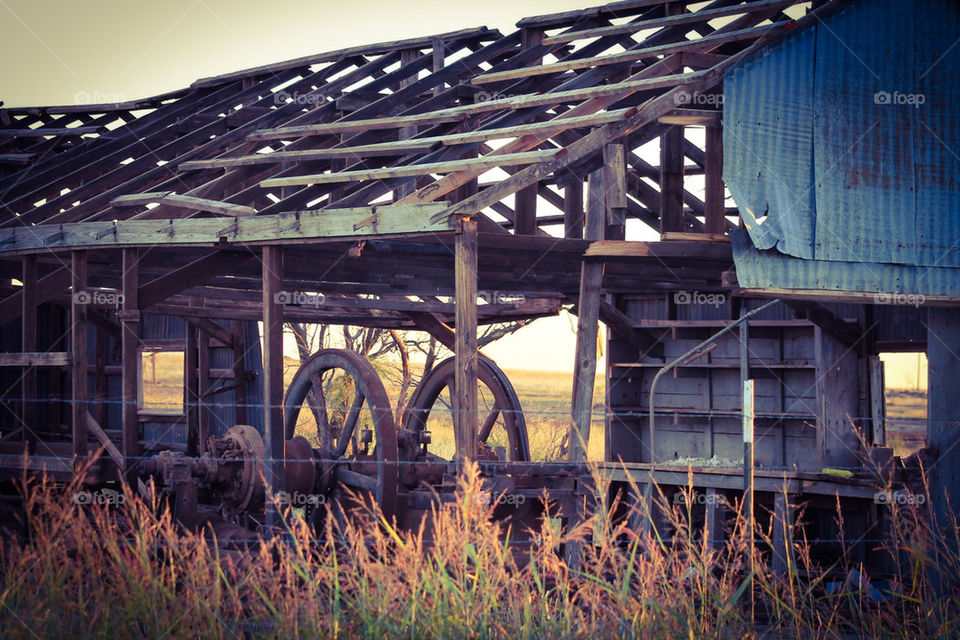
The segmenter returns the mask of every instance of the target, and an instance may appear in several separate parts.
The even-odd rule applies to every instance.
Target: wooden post
[[[792,510],[783,491],[778,491],[774,497],[774,512],[772,538],[772,569],[774,574],[782,576],[787,574],[792,568]]]
[[[87,287],[87,257],[85,251],[75,250],[72,254],[71,273],[72,271],[71,338],[72,431],[74,454],[78,457],[85,457],[87,453],[88,430],[87,425],[88,398],[87,389],[87,322],[88,306],[91,300]]]
[[[708,487],[706,491],[704,534],[708,548],[717,548],[721,546],[725,538],[725,533],[724,528],[726,509],[726,500],[725,495],[714,487]]]
[[[514,224],[515,235],[536,235],[537,227],[536,217],[538,190],[538,182],[518,190],[515,195],[515,226]]]
[[[928,375],[928,412],[927,445],[937,453],[933,463],[929,468],[932,506],[939,528],[950,531],[952,517],[957,509],[957,498],[960,494],[960,448],[957,444],[960,439],[960,397],[955,386],[960,377],[960,313],[959,308],[931,307],[928,310],[927,339]]]
[[[247,424],[248,395],[246,385],[244,381],[245,369],[243,360],[244,356],[243,322],[236,319],[233,323],[233,367],[235,387],[235,413],[234,417],[237,424]]]
[[[514,229],[515,235],[536,235],[537,229],[536,215],[538,191],[538,182],[523,188],[515,193],[515,220]],[[521,33],[521,48],[526,49],[540,46],[544,37],[544,30],[536,28],[522,28]],[[527,63],[533,65],[541,64],[542,60],[532,60]]]
[[[604,266],[599,262],[584,262],[581,267],[581,277],[578,310],[578,321],[572,402],[572,420],[570,425],[568,459],[572,462],[585,462],[590,429],[596,370],[596,353],[601,285]],[[603,178],[603,169],[592,172],[589,178],[585,236],[587,240],[602,240],[606,215]]]
[[[284,490],[284,437],[282,404],[283,400],[283,308],[278,296],[282,287],[283,261],[283,251],[280,246],[263,246],[262,258],[263,354],[265,420],[264,427],[266,460],[264,467],[268,496]],[[267,524],[272,526],[279,525],[279,515],[273,507],[273,502],[267,497]]]
[[[744,483],[743,504],[747,533],[749,570],[754,572],[754,538],[755,532],[754,509],[754,382],[751,378],[744,381],[743,387],[742,410],[742,425],[744,449],[743,468]],[[753,612],[753,587],[751,578],[751,615]]]
[[[445,58],[445,46],[442,40],[438,38],[434,38],[431,43],[432,51],[432,72],[436,72],[440,71],[444,68]],[[433,95],[436,96],[443,92],[444,84],[442,83],[433,88]]]
[[[184,392],[187,433],[187,455],[193,457],[199,454],[199,423],[198,398],[199,394],[198,373],[198,342],[197,329],[187,322],[184,359]]]
[[[478,431],[478,410],[477,299],[477,270],[478,266],[477,245],[477,223],[475,219],[464,218],[458,221],[455,251],[455,348],[455,367],[454,398],[455,430],[457,457],[459,461],[476,460],[478,449],[477,437]]]
[[[139,280],[138,275],[138,248],[123,249],[122,266],[122,285],[123,297],[122,310],[119,315],[122,329],[121,348],[122,352],[121,385],[122,437],[121,447],[127,479],[131,480],[140,452],[139,418],[138,411],[138,385],[141,364],[139,353],[139,331],[140,317],[138,291]]]
[[[583,237],[584,220],[583,201],[583,185],[582,181],[578,180],[565,187],[564,195],[564,237],[579,239]]]
[[[722,176],[723,164],[723,153],[722,128],[718,125],[705,127],[705,190],[704,197],[705,219],[705,233],[710,234],[723,234],[725,230],[725,218],[724,185]]]
[[[606,212],[606,228],[604,239],[611,240],[624,240],[627,208],[626,169],[626,156],[623,144],[609,144],[604,146],[603,152],[604,162],[603,175]]]
[[[396,190],[394,200],[397,201],[409,195],[415,191],[415,180],[408,180]],[[401,51],[401,67],[406,66],[416,61],[420,55],[419,51],[415,49],[405,49]],[[411,126],[399,129],[398,136],[398,140],[405,140],[415,137],[417,133],[417,126]],[[416,82],[419,74],[400,80],[400,89],[404,88]]]
[[[670,127],[661,137],[660,162],[660,185],[661,197],[660,232],[672,232],[683,231],[683,204],[682,200],[683,190],[683,126],[675,125]]]
[[[198,433],[199,449],[201,454],[205,451],[207,440],[209,436],[210,411],[204,399],[204,394],[209,391],[210,383],[209,379],[210,367],[210,334],[198,328],[198,394],[197,398],[198,410]]]
[[[22,262],[22,308],[21,331],[21,351],[26,352],[38,352],[36,324],[37,320],[37,263],[35,254],[30,254],[23,257]],[[37,383],[36,370],[32,367],[27,367],[24,371],[22,381],[22,410],[21,417],[24,428],[24,438],[31,443],[31,453],[37,439],[35,433],[37,426]]]

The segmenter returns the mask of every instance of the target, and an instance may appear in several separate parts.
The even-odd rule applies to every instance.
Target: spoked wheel
[[[397,506],[398,458],[398,441],[389,399],[378,374],[366,359],[352,351],[336,349],[324,349],[311,356],[299,369],[288,387],[284,401],[284,425],[287,442],[287,477],[291,480],[297,476],[300,490],[308,484],[313,484],[306,492],[318,491],[335,500],[334,507],[347,506],[341,486],[346,486],[359,496],[376,502],[388,518],[395,515]],[[315,450],[303,436],[295,437],[298,425],[303,428],[315,423],[318,446]],[[316,459],[316,463],[306,464],[302,459],[312,454]],[[322,470],[315,479],[309,472],[310,467]]]
[[[520,403],[515,391],[504,372],[490,359],[480,356],[478,364],[479,394],[478,444],[481,458],[501,447],[506,448],[507,459],[511,461],[529,461],[530,455],[526,426]],[[417,434],[417,442],[426,440],[421,435],[425,430],[430,432],[428,451],[441,458],[452,460],[456,450],[453,422],[452,394],[455,375],[455,358],[451,357],[436,366],[419,384],[403,416],[403,428]]]

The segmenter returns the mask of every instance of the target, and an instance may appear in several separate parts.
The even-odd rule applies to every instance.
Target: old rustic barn
[[[0,418],[0,468],[7,479],[21,474],[27,447],[30,466],[66,478],[79,458],[105,445],[101,476],[159,474],[193,513],[198,485],[219,490],[234,514],[253,505],[250,478],[214,482],[209,453],[261,457],[273,489],[331,490],[338,482],[372,492],[388,512],[400,516],[430,500],[423,486],[443,487],[456,463],[432,456],[422,414],[394,423],[374,371],[344,355],[324,354],[306,366],[284,398],[282,332],[285,321],[418,329],[431,334],[457,354],[439,384],[453,388],[457,459],[480,459],[489,478],[532,494],[549,487],[573,519],[590,488],[584,464],[593,399],[598,324],[608,327],[605,460],[600,469],[622,490],[630,480],[649,499],[655,482],[669,494],[691,478],[706,497],[699,513],[719,533],[727,496],[752,495],[762,518],[790,519],[793,505],[807,505],[807,526],[824,540],[858,537],[861,558],[881,532],[885,505],[877,502],[878,471],[904,486],[911,473],[885,441],[882,351],[927,351],[930,359],[929,443],[940,489],[959,492],[958,396],[947,389],[960,373],[957,183],[957,57],[945,54],[960,34],[957,6],[949,2],[751,0],[628,0],[578,11],[525,18],[511,34],[482,28],[346,49],[199,80],[183,90],[123,104],[0,108],[0,266],[3,270],[0,342],[5,409]],[[476,352],[478,325],[554,315],[570,304],[579,317],[568,463],[530,462],[519,404],[502,372]],[[357,405],[325,450],[287,443],[311,377],[334,367],[355,378]],[[183,352],[183,409],[163,412],[143,406],[143,353]],[[495,452],[484,441],[495,421],[509,422],[510,446]],[[478,410],[477,379],[500,394],[491,413]],[[373,414],[373,431],[350,444],[361,405]],[[829,514],[839,498],[849,516],[841,533]],[[656,513],[636,526],[658,526]]]

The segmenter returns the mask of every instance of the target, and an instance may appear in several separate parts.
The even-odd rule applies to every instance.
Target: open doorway
[[[926,445],[927,425],[927,358],[924,352],[906,352],[904,353],[881,353],[880,357],[884,364],[884,385],[886,416],[886,441],[888,446],[892,446],[896,456],[907,457]]]

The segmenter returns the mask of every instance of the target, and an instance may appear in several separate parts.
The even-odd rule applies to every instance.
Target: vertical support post
[[[583,198],[583,181],[578,180],[565,187],[564,196],[564,238],[583,238],[584,221]]]
[[[95,374],[94,394],[95,402],[95,414],[94,418],[99,425],[106,425],[107,415],[106,411],[107,385],[105,352],[106,346],[106,331],[101,327],[97,327],[95,335],[95,362],[94,366]]]
[[[198,393],[197,397],[198,411],[198,433],[199,447],[201,454],[205,449],[209,433],[210,413],[209,408],[204,400],[204,394],[209,390],[210,384],[209,380],[210,362],[209,353],[210,335],[205,331],[198,329]]]
[[[21,332],[21,351],[26,352],[32,352],[37,351],[37,333],[36,329],[37,313],[37,262],[35,253],[22,257],[22,299]],[[37,382],[36,370],[32,367],[26,367],[23,373],[22,382],[22,408],[21,417],[24,428],[24,439],[31,443],[31,452],[36,441],[35,435],[37,410]]]
[[[432,54],[432,72],[436,72],[440,71],[444,68],[445,58],[445,46],[443,41],[437,37],[431,40]],[[433,95],[436,96],[442,92],[444,88],[443,83],[433,88]]]
[[[704,197],[705,219],[705,233],[710,234],[723,234],[725,230],[725,191],[722,174],[723,166],[723,153],[722,128],[717,125],[705,127],[705,190]]]
[[[138,297],[138,249],[134,248],[123,249],[122,262],[122,285],[123,296],[122,309],[119,315],[122,330],[121,339],[121,394],[122,438],[121,447],[127,480],[131,480],[140,452],[139,418],[138,411],[138,384],[140,372],[139,341],[140,315]]]
[[[197,456],[199,452],[199,423],[198,398],[199,394],[198,373],[198,344],[197,329],[192,325],[188,323],[186,329],[186,335],[184,359],[184,389],[187,432],[187,455],[193,457]]]
[[[721,546],[725,537],[724,526],[727,502],[724,494],[713,487],[706,488],[706,495],[704,533],[708,548],[717,548]]]
[[[956,389],[956,382],[960,377],[960,315],[959,308],[932,307],[928,308],[927,339],[928,375],[928,412],[927,445],[938,453],[935,463],[929,468],[932,506],[938,527],[950,531],[952,519],[956,509],[956,496],[960,495],[960,448],[956,445],[960,437],[960,396]]]
[[[581,266],[581,277],[578,308],[578,320],[572,401],[572,420],[570,425],[568,459],[572,462],[585,462],[589,438],[596,370],[596,349],[598,330],[600,295],[604,266],[599,262],[583,262]],[[585,240],[602,240],[606,217],[603,178],[603,170],[599,169],[590,175],[588,183],[588,196],[585,235]]]
[[[755,532],[754,509],[754,382],[751,378],[743,382],[742,417],[744,452],[743,465],[744,485],[743,506],[748,538],[748,554],[749,568],[752,574],[754,567],[754,536]],[[753,612],[753,587],[751,578],[750,590],[751,594],[751,620]]]
[[[872,432],[872,443],[876,446],[886,446],[885,433],[885,384],[883,363],[878,356],[869,356],[868,360],[870,389],[870,409]]]
[[[626,167],[626,156],[623,144],[606,144],[603,149],[604,165],[603,169],[604,191],[606,210],[606,228],[605,239],[612,240],[624,240],[627,208]]]
[[[284,438],[282,403],[283,399],[283,309],[278,296],[282,285],[283,263],[283,250],[280,246],[263,246],[262,261],[262,279],[264,402],[265,417],[264,426],[266,461],[264,467],[268,495],[284,490]],[[266,517],[268,526],[279,525],[279,515],[275,510],[272,501],[268,499]]]
[[[411,194],[415,191],[415,181],[409,180],[396,189],[393,200],[397,201]],[[419,51],[415,49],[405,49],[401,51],[401,68],[415,62],[420,55]],[[412,138],[417,134],[417,126],[410,126],[399,129],[398,136],[398,140],[404,140]],[[404,88],[416,82],[419,74],[404,79],[400,81],[400,89]]]
[[[538,182],[521,189],[515,193],[515,226],[514,224],[515,235],[535,235],[537,231],[536,215],[538,191]]]
[[[515,193],[515,214],[514,229],[515,235],[536,235],[537,231],[536,215],[538,191],[538,184],[535,183],[521,189]],[[544,30],[535,28],[522,28],[521,33],[521,49],[528,49],[541,46],[544,36]],[[539,64],[542,60],[533,59],[528,64]]]
[[[477,234],[478,227],[476,219],[464,218],[458,221],[455,251],[455,370],[454,393],[455,432],[457,456],[459,461],[476,460],[478,451],[478,381],[477,304],[478,285],[477,278],[478,261]]]
[[[683,129],[682,125],[672,125],[661,137],[660,162],[660,186],[661,196],[660,229],[661,233],[683,231],[683,204],[682,200],[683,184],[683,153],[682,149]]]
[[[87,384],[87,314],[90,295],[87,289],[87,257],[85,251],[72,251],[72,276],[71,335],[72,435],[75,455],[79,458],[87,456],[87,413],[88,409]]]
[[[792,568],[792,511],[784,491],[778,491],[774,497],[774,514],[772,542],[773,547],[772,554],[772,569],[774,574],[782,576],[787,574]]]
[[[233,322],[233,364],[234,380],[237,385],[234,392],[236,401],[235,414],[235,419],[238,424],[247,424],[247,416],[248,398],[246,386],[244,382],[246,371],[243,362],[244,353],[243,324],[239,319]]]

